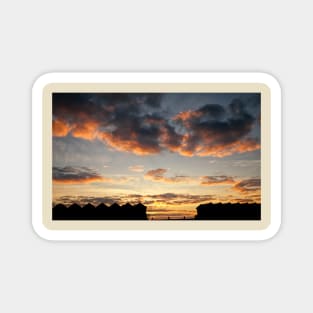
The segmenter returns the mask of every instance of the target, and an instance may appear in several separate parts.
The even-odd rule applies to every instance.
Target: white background
[[[310,312],[313,308],[311,296],[313,256],[312,252],[313,220],[311,195],[312,177],[312,98],[312,9],[309,1],[125,1],[0,1],[0,65],[1,99],[0,112],[1,158],[0,263],[1,312],[210,312]],[[283,93],[283,218],[281,230],[273,239],[262,242],[154,243],[50,242],[40,239],[33,231],[31,225],[31,85],[39,75],[52,71],[263,71],[272,74],[280,81]]]

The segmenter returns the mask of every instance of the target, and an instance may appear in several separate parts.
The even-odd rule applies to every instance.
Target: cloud
[[[85,123],[75,124],[72,126],[71,133],[73,137],[88,140],[92,140],[96,138],[97,136],[97,130],[100,124],[94,121],[86,121]]]
[[[131,171],[136,172],[143,172],[144,170],[144,166],[142,165],[132,165],[134,166],[130,166],[127,168]]]
[[[239,142],[234,142],[230,144],[221,145],[221,144],[214,145],[206,147],[200,146],[199,148],[197,145],[196,150],[197,151],[196,155],[201,156],[206,156],[223,157],[231,155],[237,153],[242,153],[255,151],[260,149],[260,144],[257,140],[251,139],[244,139],[243,141]],[[196,154],[193,153],[189,150],[182,150],[182,153],[188,156],[192,156]]]
[[[261,160],[236,160],[232,161],[232,167],[238,167],[242,168],[251,167],[257,168],[261,166]]]
[[[159,169],[149,170],[145,175],[145,177],[150,178],[163,178],[163,176],[167,171],[167,169],[161,168],[157,168]]]
[[[201,185],[215,186],[216,185],[233,185],[235,182],[235,180],[231,177],[223,175],[219,176],[202,176],[201,179]]]
[[[237,181],[232,177],[223,175],[219,176],[201,176],[203,177],[195,176],[178,175],[171,177],[165,176],[167,169],[161,168],[150,170],[144,174],[144,178],[151,181],[156,182],[160,182],[170,184],[175,184],[180,183],[200,185],[214,186],[219,185],[234,185]]]
[[[163,95],[160,93],[146,93],[148,94],[142,93],[138,93],[140,94],[135,93],[135,94],[130,95],[130,97],[135,98],[137,103],[143,104],[147,106],[147,107],[158,108],[160,107],[161,102]]]
[[[155,154],[159,153],[161,150],[159,146],[152,141],[156,141],[153,139],[153,131],[151,131],[151,139],[147,139],[146,141],[140,141],[139,135],[135,132],[130,129],[121,129],[115,131],[111,133],[107,132],[102,132],[98,134],[98,138],[105,142],[109,147],[113,148],[118,151],[127,152],[131,152],[137,155],[142,155],[140,156]]]
[[[151,200],[149,201],[156,202],[161,202],[166,204],[167,205],[198,204],[198,203],[207,202],[215,200],[215,197],[211,195],[206,195],[186,194],[164,193],[163,194],[149,195],[148,195],[144,197]]]
[[[179,152],[183,155],[188,156],[207,156],[222,157],[238,153],[248,152],[260,149],[259,139],[247,137],[254,127],[256,120],[254,116],[247,112],[245,105],[240,99],[234,99],[225,110],[222,106],[215,104],[208,104],[193,112],[181,112],[172,119],[180,124],[185,131]]]
[[[52,122],[52,126],[53,136],[58,137],[63,137],[67,136],[71,129],[71,128],[67,123],[60,119],[56,120],[53,120]]]
[[[259,192],[261,188],[261,179],[259,178],[253,178],[249,179],[243,180],[233,186],[233,189],[238,192],[243,193],[252,193]]]
[[[196,110],[192,111],[192,110],[185,111],[178,113],[175,117],[174,115],[173,120],[187,122],[187,124],[190,120],[205,117],[213,120],[216,119],[220,118],[224,116],[226,112],[224,108],[221,105],[217,104],[207,104]]]
[[[85,140],[100,140],[109,147],[118,151],[131,153],[143,156],[147,155],[158,154],[165,150],[189,157],[196,156],[205,157],[203,156],[223,157],[237,153],[244,153],[260,149],[260,138],[250,135],[257,122],[257,117],[248,111],[246,104],[243,100],[235,98],[226,107],[218,104],[206,104],[198,109],[183,111],[173,116],[167,116],[161,106],[162,94],[112,94],[108,93],[102,94],[97,93],[91,94],[68,94],[53,94],[53,135],[57,137],[63,137],[68,135]]]
[[[86,184],[98,182],[108,182],[113,181],[109,178],[106,178],[98,174],[95,170],[85,167],[73,167],[68,166],[64,167],[53,167],[53,183],[60,184]]]
[[[83,196],[64,196],[54,199],[54,203],[62,203],[66,205],[71,205],[72,203],[76,203],[80,205],[84,205],[90,203],[96,205],[103,203],[110,205],[116,202],[121,205],[127,203],[127,202],[133,205],[140,202],[145,205],[152,206],[157,203],[161,203],[165,205],[175,205],[198,204],[216,200],[215,196],[209,195],[183,194],[166,193],[161,194],[152,194],[144,195],[130,194],[106,196],[101,197],[97,196],[93,197]]]
[[[183,139],[183,135],[176,132],[175,128],[173,126],[169,125],[164,122],[160,129],[159,146],[160,144],[161,149],[170,151],[180,153],[181,144]]]
[[[172,177],[167,177],[163,175],[167,173],[167,169],[162,168],[158,168],[158,169],[151,170],[145,173],[144,178],[144,179],[149,180],[155,182],[160,182],[169,184],[184,183],[196,183],[198,182],[198,178],[194,177],[181,175],[177,175]]]
[[[157,207],[157,211],[163,211],[168,212],[168,207],[176,208],[179,212],[181,205],[189,205],[195,208],[200,204],[212,202],[215,203],[219,202],[226,203],[230,202],[235,203],[260,202],[260,195],[255,195],[247,197],[237,198],[230,195],[226,195],[222,197],[217,197],[216,195],[206,194],[192,194],[162,193],[160,194],[149,194],[145,195],[131,194],[125,194],[105,196],[62,196],[53,199],[54,205],[58,203],[62,203],[66,205],[70,205],[76,203],[80,205],[84,205],[90,203],[96,206],[102,203],[109,205],[116,203],[121,205],[127,203],[134,205],[140,202],[148,207],[148,209],[155,208]]]
[[[201,113],[196,111],[188,110],[187,111],[183,111],[179,113],[172,118],[172,120],[177,121],[187,122],[188,121],[193,118],[197,118],[197,117],[201,116]]]
[[[68,166],[64,167],[53,167],[53,184],[86,184],[102,182],[103,183],[120,184],[124,184],[128,183],[133,182],[137,179],[136,177],[126,176],[109,177],[105,177],[99,174],[96,170],[85,167],[77,167]]]

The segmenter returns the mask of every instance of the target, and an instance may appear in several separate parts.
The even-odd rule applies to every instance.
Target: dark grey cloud
[[[224,117],[226,113],[226,111],[224,107],[218,104],[207,104],[205,105],[196,111],[194,112],[199,112],[202,117],[206,117],[208,119],[219,119]]]
[[[114,184],[129,184],[134,182],[138,180],[138,177],[128,176],[123,176],[105,177],[99,174],[98,171],[87,167],[79,167],[68,166],[64,167],[53,167],[52,175],[53,177],[53,182],[57,184],[85,184],[98,182]]]
[[[220,156],[224,156],[239,152],[251,151],[259,149],[259,138],[248,138],[249,134],[252,130],[257,119],[246,110],[246,104],[238,98],[234,98],[226,109],[220,105],[215,104],[211,105],[208,104],[195,111],[183,112],[174,117],[185,129],[186,136],[184,137],[182,149],[182,154],[191,155],[198,155],[203,156],[207,155]]]
[[[55,183],[70,184],[78,184],[96,182],[102,182],[108,180],[110,180],[101,176],[96,170],[85,167],[77,167],[67,166],[65,167],[53,167],[52,172],[53,182]]]
[[[53,94],[53,125],[54,135],[58,137],[71,136],[87,140],[99,139],[112,148],[121,151],[129,152],[141,155],[156,154],[166,150],[188,156],[216,156],[221,157],[233,154],[257,150],[260,148],[258,136],[250,136],[258,118],[257,111],[253,109],[247,109],[247,103],[239,98],[234,98],[227,107],[217,104],[206,104],[196,109],[181,112],[168,118],[161,107],[163,94],[133,94],[129,93],[111,94]],[[256,99],[251,102],[257,103]]]
[[[229,176],[223,175],[219,175],[221,176],[202,176],[201,179],[201,185],[213,186],[218,185],[233,185],[235,182],[234,178]]]

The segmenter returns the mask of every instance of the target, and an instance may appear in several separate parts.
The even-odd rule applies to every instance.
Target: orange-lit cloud
[[[163,176],[167,171],[167,169],[161,168],[157,168],[159,169],[149,170],[145,175],[145,176],[150,177],[163,177]]]
[[[233,142],[229,144],[209,144],[203,145],[204,139],[201,144],[195,144],[191,147],[187,147],[189,146],[183,142],[181,147],[179,147],[176,151],[182,155],[189,157],[198,156],[202,157],[209,156],[221,158],[232,155],[236,153],[243,153],[255,151],[260,149],[260,144],[257,140],[251,139],[245,139]]]
[[[164,124],[161,128],[160,126],[159,144],[160,148],[163,149],[173,152],[179,153],[183,136],[183,135],[176,133],[174,128],[169,126],[164,123]]]
[[[260,149],[259,139],[254,139],[247,136],[254,126],[257,119],[246,111],[244,103],[239,99],[235,99],[230,103],[228,112],[221,106],[216,104],[210,105],[205,105],[198,110],[181,112],[172,119],[178,122],[185,131],[178,152],[183,155],[188,157],[197,156],[204,156],[223,157],[237,153],[241,153],[254,151]]]
[[[189,110],[187,111],[183,111],[179,113],[172,118],[172,120],[176,121],[179,120],[185,122],[193,118],[201,117],[202,113],[198,111],[193,111]]]
[[[99,174],[96,170],[85,167],[73,167],[68,166],[64,167],[53,167],[53,184],[87,184],[96,183],[103,182],[101,183],[121,184],[125,184],[130,183],[136,181],[137,177],[125,176],[105,177]]]
[[[53,167],[53,172],[52,170],[53,178],[53,183],[58,184],[87,184],[99,182],[110,182],[111,180],[112,179],[101,176],[96,170],[85,167],[75,167],[67,166],[65,167]]]
[[[98,138],[102,140],[109,146],[112,148],[116,149],[118,151],[127,152],[131,152],[137,155],[141,155],[142,156],[147,155],[156,154],[160,152],[160,148],[157,146],[153,146],[143,145],[138,142],[136,138],[137,137],[135,133],[133,132],[129,133],[129,137],[127,138],[123,138],[119,136],[115,136],[111,133],[107,132],[103,132],[98,134]]]
[[[112,179],[99,176],[100,177],[93,177],[79,178],[79,177],[74,179],[68,178],[66,178],[62,179],[58,178],[53,179],[53,183],[58,184],[87,184],[99,182],[112,182]]]
[[[196,151],[196,155],[201,156],[209,156],[220,157],[220,158],[231,155],[235,153],[242,153],[254,151],[260,149],[260,143],[255,140],[249,139],[243,139],[245,140],[235,142],[230,144],[220,145],[213,145],[211,148],[210,146],[206,147],[197,146]]]
[[[58,137],[63,137],[67,136],[71,129],[71,128],[68,123],[65,122],[60,119],[54,119],[52,122],[52,126],[53,136]]]
[[[74,137],[83,139],[88,140],[92,140],[96,138],[97,136],[97,130],[100,124],[94,121],[89,121],[84,123],[79,124],[75,124],[71,132],[72,136]]]
[[[246,179],[241,181],[233,186],[233,189],[238,192],[246,194],[247,193],[253,193],[260,192],[261,186],[261,182],[260,178],[252,178],[250,179]]]

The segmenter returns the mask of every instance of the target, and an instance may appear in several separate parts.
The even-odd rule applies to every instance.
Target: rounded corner
[[[281,220],[278,221],[274,223],[270,223],[268,227],[261,231],[261,235],[262,237],[260,239],[261,241],[265,241],[270,240],[277,236],[281,229]]]
[[[257,73],[260,78],[262,83],[266,85],[266,86],[272,90],[274,89],[280,93],[281,93],[281,85],[277,77],[272,74],[265,72],[261,72]]]
[[[39,238],[44,240],[51,241],[52,239],[52,237],[50,235],[51,230],[48,229],[44,224],[40,224],[37,222],[33,220],[32,223],[32,227],[33,231]]]
[[[56,75],[57,74],[53,72],[50,72],[42,74],[35,78],[34,83],[33,81],[32,88],[33,92],[40,91],[38,90],[43,90],[44,87],[50,83],[52,83],[53,82]]]

